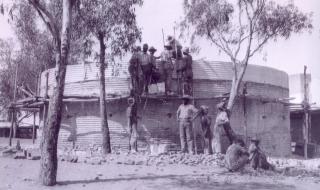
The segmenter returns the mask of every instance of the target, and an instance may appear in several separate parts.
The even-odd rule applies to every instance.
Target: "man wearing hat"
[[[134,93],[140,94],[140,87],[141,83],[140,79],[141,79],[143,74],[141,69],[140,56],[141,50],[140,46],[134,46],[132,49],[133,53],[129,61],[129,65],[128,70],[129,71],[132,83],[132,89],[136,92]]]
[[[260,141],[258,138],[254,137],[250,140],[251,142],[249,148],[249,154],[250,154],[249,158],[251,167],[256,170],[257,168],[261,168],[267,170],[273,170],[274,168],[274,166],[269,163],[268,163],[266,155],[263,152],[260,148],[259,145]]]
[[[209,115],[208,117],[209,110],[209,107],[204,105],[203,104],[200,108],[200,120],[202,132],[202,144],[204,152],[204,153],[208,154],[212,154],[213,153],[212,148],[212,132],[210,127],[211,125],[212,119]]]
[[[130,133],[129,140],[129,151],[132,152],[137,152],[137,140],[138,136],[137,127],[138,120],[137,111],[138,110],[136,101],[134,97],[134,93],[132,90],[128,99],[127,117],[129,132]]]
[[[198,115],[199,111],[191,103],[191,99],[192,97],[188,95],[184,95],[182,98],[184,103],[180,105],[177,111],[177,119],[179,122],[180,141],[181,143],[181,152],[185,153],[186,152],[190,153],[194,153],[193,145],[192,130],[192,122],[194,118]]]
[[[169,44],[165,44],[164,46],[164,50],[161,54],[160,58],[163,69],[163,76],[165,83],[165,94],[167,95],[171,95],[172,93],[171,85],[172,83],[172,75],[174,68],[172,61],[172,46]]]
[[[183,49],[183,60],[184,66],[182,72],[184,84],[184,90],[186,94],[192,94],[192,85],[193,77],[192,64],[193,60],[191,54],[190,56],[190,51],[187,47]]]
[[[143,44],[143,49],[142,53],[140,57],[141,66],[143,73],[144,78],[143,83],[143,89],[146,94],[148,93],[148,86],[150,82],[151,76],[151,74],[152,68],[150,55],[148,53],[148,44]]]
[[[161,57],[157,57],[154,55],[157,50],[158,49],[155,49],[152,45],[149,49],[151,62],[152,69],[155,69],[156,67],[156,60],[160,58]]]
[[[182,46],[179,41],[174,38],[174,37],[170,35],[168,36],[167,37],[167,41],[170,46],[175,50],[178,49],[176,50],[181,50],[182,48]]]

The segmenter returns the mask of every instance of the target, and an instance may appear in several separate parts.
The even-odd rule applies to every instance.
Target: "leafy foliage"
[[[270,0],[235,0],[231,1],[223,0],[190,0],[192,1],[184,0],[184,4],[185,18],[180,24],[182,36],[190,34],[193,45],[198,37],[208,39],[211,43],[217,47],[229,57],[233,65],[234,76],[232,81],[232,85],[228,105],[229,110],[233,107],[234,100],[238,93],[240,85],[250,59],[254,55],[263,48],[265,44],[272,40],[276,40],[280,38],[288,39],[293,33],[299,33],[307,30],[311,31],[313,27],[311,23],[311,14],[306,14],[300,11],[292,2],[285,5],[280,5]]]
[[[99,39],[99,35],[103,35],[106,48],[107,59],[110,61],[113,61],[115,57],[122,57],[126,52],[130,50],[131,46],[135,43],[137,39],[141,41],[141,32],[136,23],[135,6],[142,5],[142,0],[111,0],[107,1],[101,0],[80,0],[77,16],[78,24],[81,23],[80,27],[83,32],[87,33],[91,37],[96,37],[96,39]],[[90,44],[92,48],[92,41],[86,42]],[[86,47],[90,49],[90,45]]]

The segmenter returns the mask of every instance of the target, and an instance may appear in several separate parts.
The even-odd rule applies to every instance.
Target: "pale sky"
[[[308,71],[310,71],[313,77],[320,79],[320,0],[295,0],[294,2],[303,12],[313,12],[313,21],[314,29],[312,33],[310,34],[306,32],[300,35],[296,34],[287,40],[280,40],[276,42],[269,42],[262,52],[254,57],[251,63],[273,67],[285,71],[289,74],[299,73],[303,72],[303,65],[308,65]],[[158,49],[162,49],[162,27],[164,30],[165,35],[173,35],[173,27],[175,22],[179,22],[183,15],[183,9],[182,4],[183,0],[145,0],[143,7],[139,9],[137,13],[138,19],[138,24],[142,27],[143,41],[154,46]],[[201,50],[199,54],[193,56],[199,58],[204,58],[211,60],[217,60],[230,61],[223,53],[219,54],[216,47],[212,46],[205,42],[201,42],[200,46]],[[267,60],[263,61],[263,56],[266,52],[267,56]],[[275,2],[288,2],[285,0],[278,0]]]
[[[294,0],[295,4],[303,11],[308,12],[313,11],[313,21],[314,29],[311,35],[307,32],[300,35],[293,35],[288,41],[280,40],[276,42],[269,42],[269,43],[260,54],[258,54],[252,59],[251,63],[273,67],[285,71],[289,74],[299,73],[303,72],[303,65],[308,65],[308,71],[311,72],[313,78],[320,80],[320,0]],[[173,27],[175,22],[179,22],[183,15],[183,9],[182,4],[183,0],[144,0],[144,5],[140,8],[137,9],[137,18],[139,26],[142,28],[142,34],[143,42],[156,47],[159,53],[162,49],[163,45],[162,34],[161,30],[164,30],[165,35],[173,35]],[[209,60],[214,60],[229,61],[227,57],[222,54],[224,53],[219,54],[216,47],[210,45],[204,41],[200,43],[201,52],[197,55],[192,55],[196,58],[205,58]],[[0,38],[15,37],[10,27],[7,22],[7,18],[1,15],[0,18]],[[267,60],[263,61],[263,54],[267,53]],[[287,2],[287,0],[278,0],[275,2]],[[183,42],[183,46],[188,44]],[[175,34],[178,35],[178,30]]]

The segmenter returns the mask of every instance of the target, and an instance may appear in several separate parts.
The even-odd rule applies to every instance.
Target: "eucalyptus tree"
[[[72,9],[78,0],[62,0],[62,13],[60,17],[53,14],[53,13],[48,7],[48,1],[32,0],[28,0],[28,2],[35,10],[51,35],[53,42],[56,72],[54,89],[49,101],[48,114],[45,127],[43,129],[43,133],[41,141],[41,160],[40,179],[42,184],[50,186],[56,184],[57,166],[58,161],[57,156],[57,150],[58,136],[60,128],[62,113],[63,96],[65,83],[66,68],[69,52],[72,21]],[[61,18],[61,27],[59,27],[59,18]]]
[[[108,64],[106,63],[114,61],[117,58],[121,58],[125,53],[129,51],[132,46],[137,40],[141,40],[141,32],[136,22],[135,8],[142,5],[142,0],[111,0],[107,1],[103,0],[81,0],[81,2],[78,14],[80,22],[82,21],[82,29],[98,41],[99,47],[99,70],[100,92],[100,109],[102,136],[102,150],[103,154],[111,153],[110,137],[107,116],[106,95],[105,91],[106,87],[105,82],[105,69]]]
[[[281,5],[269,0],[235,0],[231,1],[225,0],[184,0],[184,19],[180,24],[183,35],[187,33],[191,35],[191,42],[194,44],[197,38],[204,38],[211,42],[216,47],[229,57],[232,64],[233,75],[229,98],[227,105],[227,109],[231,114],[232,108],[239,93],[240,86],[247,67],[251,59],[257,52],[261,51],[268,42],[275,41],[280,38],[287,39],[294,33],[299,33],[312,29],[311,18],[311,14],[307,14],[302,12],[291,2],[285,5]]]

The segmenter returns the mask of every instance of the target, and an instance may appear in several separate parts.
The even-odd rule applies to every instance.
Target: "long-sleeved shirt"
[[[146,52],[142,52],[144,53],[141,53],[140,58],[141,65],[143,66],[147,65],[151,63],[151,59],[150,55]]]

